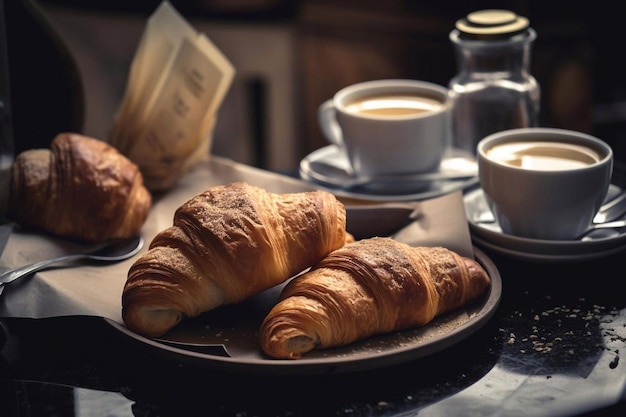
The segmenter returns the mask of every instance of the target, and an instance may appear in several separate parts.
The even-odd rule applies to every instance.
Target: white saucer
[[[538,261],[567,261],[586,260],[606,256],[626,248],[626,233],[609,229],[596,231],[580,240],[544,240],[519,237],[503,233],[497,222],[489,223],[484,223],[477,220],[485,217],[490,211],[481,188],[476,188],[466,193],[464,197],[465,209],[473,239],[477,245],[514,257]],[[619,187],[612,185],[610,190],[609,197],[620,191]]]
[[[359,199],[382,201],[410,201],[423,200],[440,196],[459,190],[465,190],[477,184],[478,180],[477,176],[458,179],[445,179],[417,182],[375,182],[365,185],[356,186],[349,189],[343,189],[336,186],[337,178],[347,176],[350,169],[349,162],[338,146],[328,145],[311,153],[300,162],[299,172],[302,179],[320,186],[336,195]],[[475,164],[475,158],[470,152],[453,148],[447,151],[439,172],[453,172],[455,165]],[[325,169],[321,169],[320,164],[325,164]],[[332,174],[332,169],[336,170],[338,174]],[[331,171],[327,168],[331,166]]]
[[[517,259],[539,263],[568,263],[583,262],[602,258],[626,250],[626,244],[621,244],[617,246],[607,248],[603,250],[577,254],[534,253],[530,252],[519,251],[502,247],[491,243],[482,239],[476,235],[472,235],[472,242],[479,247]]]

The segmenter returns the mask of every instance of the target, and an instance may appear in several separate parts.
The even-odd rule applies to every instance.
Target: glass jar
[[[454,146],[475,154],[478,141],[492,133],[513,128],[537,126],[539,122],[540,88],[535,78],[530,74],[531,46],[537,35],[529,25],[528,19],[506,10],[485,10],[472,13],[456,22],[456,27],[449,36],[454,46],[459,73],[449,82],[449,92],[452,105],[452,129]]]

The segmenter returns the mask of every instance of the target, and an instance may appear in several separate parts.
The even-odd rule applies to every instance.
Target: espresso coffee
[[[388,95],[376,95],[361,97],[345,104],[347,112],[366,115],[383,116],[405,116],[416,115],[441,109],[445,103],[435,98],[423,96],[404,94]]]
[[[531,142],[508,142],[498,144],[487,150],[486,154],[491,159],[499,162],[503,164],[531,170],[550,171],[558,171],[578,168],[591,165],[597,163],[601,158],[599,154],[591,148],[573,143],[533,141]]]

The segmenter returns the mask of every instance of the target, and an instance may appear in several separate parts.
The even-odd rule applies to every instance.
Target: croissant
[[[286,285],[281,294],[280,300],[270,311],[262,323],[259,334],[260,345],[265,353],[272,357],[284,359],[297,359],[310,350],[346,345],[369,336],[425,325],[439,315],[457,308],[480,296],[489,285],[490,279],[484,269],[475,261],[442,247],[413,247],[389,238],[375,237],[347,244],[331,253],[309,271],[295,278]]]
[[[346,214],[344,206],[331,193],[320,191],[286,194],[275,194],[245,183],[233,183],[211,188],[191,199],[176,210],[172,226],[160,232],[152,241],[148,251],[131,265],[122,295],[122,316],[127,328],[145,336],[154,337],[164,334],[186,317],[193,317],[222,305],[236,303],[284,281],[321,260],[327,254],[345,244],[352,236],[346,232]]]
[[[24,151],[17,156],[11,167],[9,203],[6,216],[22,226],[43,230],[56,235],[91,242],[100,242],[112,239],[130,237],[139,233],[148,215],[152,202],[152,197],[143,183],[143,177],[137,166],[111,146],[102,141],[75,133],[61,133],[54,138],[49,149],[34,149]]]

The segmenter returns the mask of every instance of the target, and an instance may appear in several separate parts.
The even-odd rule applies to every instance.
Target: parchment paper
[[[160,197],[156,197],[150,214],[142,230],[146,244],[139,254],[128,260],[112,264],[99,264],[65,265],[42,271],[9,284],[0,298],[0,317],[41,318],[80,315],[105,317],[123,324],[121,317],[121,293],[130,267],[137,257],[146,251],[149,243],[158,232],[170,226],[176,209],[189,199],[212,186],[239,181],[244,181],[276,193],[289,193],[316,189],[314,185],[294,178],[258,169],[221,158],[213,156],[182,178],[176,186]],[[455,193],[414,204],[417,215],[412,221],[407,219],[408,225],[394,234],[395,239],[417,246],[445,246],[465,256],[474,257],[461,192]],[[0,259],[0,271],[55,256],[83,251],[87,248],[65,240],[39,234],[23,233],[17,227],[10,237]],[[384,216],[386,203],[371,202]],[[349,215],[350,205],[346,203]],[[368,202],[359,202],[360,206]]]

